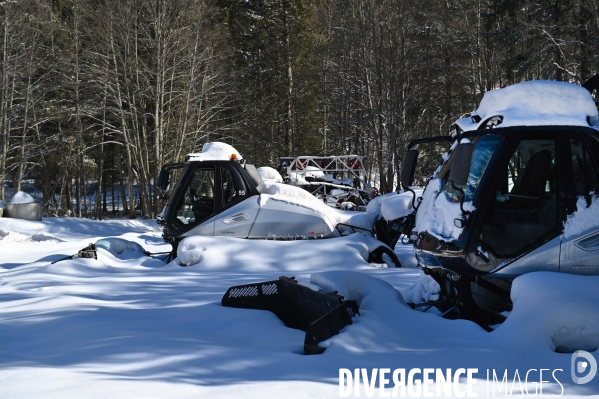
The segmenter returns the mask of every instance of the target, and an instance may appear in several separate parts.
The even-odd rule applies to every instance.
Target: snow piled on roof
[[[463,131],[476,130],[491,117],[501,115],[503,120],[499,127],[520,126],[546,126],[550,125],[565,126],[595,126],[599,122],[597,109],[589,91],[578,85],[563,82],[534,80],[515,84],[501,89],[486,92],[478,108],[472,115],[481,117],[480,122],[473,122],[471,117],[459,119],[456,123]]]
[[[267,180],[272,181],[276,183],[283,183],[283,181],[282,177],[278,171],[272,167],[264,166],[265,167],[261,167],[257,168],[258,173],[259,173],[263,180]]]
[[[587,206],[586,198],[582,196],[578,198],[576,205],[578,210],[571,215],[569,215],[564,225],[564,230],[563,234],[564,238],[572,237],[580,234],[592,229],[596,229],[599,222],[599,196],[593,196],[590,206]]]
[[[30,195],[22,191],[18,191],[13,197],[9,204],[13,205],[20,204],[25,204],[34,203],[36,202],[34,198]]]
[[[243,159],[239,152],[232,146],[228,144],[220,142],[211,142],[203,144],[202,153],[196,153],[188,154],[187,157],[189,161],[227,161],[231,159],[234,154],[235,158],[233,158],[239,160]]]

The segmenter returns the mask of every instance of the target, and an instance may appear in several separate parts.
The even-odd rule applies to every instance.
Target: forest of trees
[[[449,133],[454,120],[474,110],[486,91],[529,79],[547,79],[582,83],[599,71],[599,3],[595,0],[101,0],[0,0],[0,182],[10,180],[17,190],[32,180],[42,193],[47,206],[75,216],[99,217],[112,208],[105,198],[116,191],[129,201],[118,204],[127,216],[153,217],[160,208],[151,187],[164,163],[181,161],[186,153],[197,151],[207,141],[223,141],[235,146],[245,158],[259,166],[276,166],[280,156],[366,154],[369,168],[381,193],[397,187],[397,176],[407,144],[416,138]],[[86,203],[88,190],[96,190],[95,204]],[[4,198],[5,185],[0,183],[0,199]],[[56,192],[62,200],[53,204]]]

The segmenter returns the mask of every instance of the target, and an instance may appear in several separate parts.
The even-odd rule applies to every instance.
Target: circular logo
[[[573,382],[577,384],[585,384],[589,382],[593,379],[597,372],[597,362],[593,355],[587,352],[582,350],[578,350],[572,354],[571,361],[571,374]]]

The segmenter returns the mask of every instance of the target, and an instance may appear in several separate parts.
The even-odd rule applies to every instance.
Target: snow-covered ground
[[[393,371],[404,369],[406,382],[410,371],[416,380],[432,379],[433,383],[396,390],[397,395],[414,396],[427,393],[457,396],[471,392],[481,397],[492,396],[578,396],[599,395],[599,375],[587,384],[574,384],[571,375],[571,353],[557,353],[554,349],[585,349],[599,360],[599,277],[568,276],[538,272],[516,279],[513,290],[514,309],[505,323],[489,334],[470,321],[453,321],[410,309],[404,302],[429,296],[434,288],[416,267],[409,247],[395,249],[406,268],[385,268],[365,262],[369,241],[358,235],[328,240],[284,242],[243,240],[228,238],[195,238],[182,245],[182,259],[167,264],[144,255],[136,243],[149,252],[168,251],[170,246],[163,244],[155,221],[129,220],[94,221],[74,218],[46,218],[39,223],[0,217],[0,398],[335,398],[342,394],[358,396],[352,385],[339,387],[340,368],[345,379],[359,367],[370,378],[374,370],[389,369],[387,391],[376,389],[370,392],[367,385],[359,384],[359,396],[393,394]],[[229,286],[276,279],[281,275],[294,276],[304,284],[332,290],[359,302],[361,315],[334,337],[320,344],[328,349],[321,355],[302,355],[304,332],[287,328],[274,314],[266,311],[226,308],[219,302]],[[105,237],[120,237],[99,244],[98,259],[75,259],[49,264]],[[425,369],[465,370],[457,386],[437,386],[439,370],[423,376]],[[467,371],[474,377],[468,385]]]

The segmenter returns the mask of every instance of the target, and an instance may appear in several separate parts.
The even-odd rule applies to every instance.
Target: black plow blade
[[[359,313],[357,302],[350,300],[344,301],[342,297],[335,292],[329,293],[318,292],[297,283],[296,279],[283,276],[276,280],[230,287],[222,298],[221,305],[229,307],[268,310],[276,315],[289,327],[305,331],[304,350],[305,354],[322,354],[326,348],[319,347],[317,344],[337,334],[343,327],[352,323],[352,317]]]

